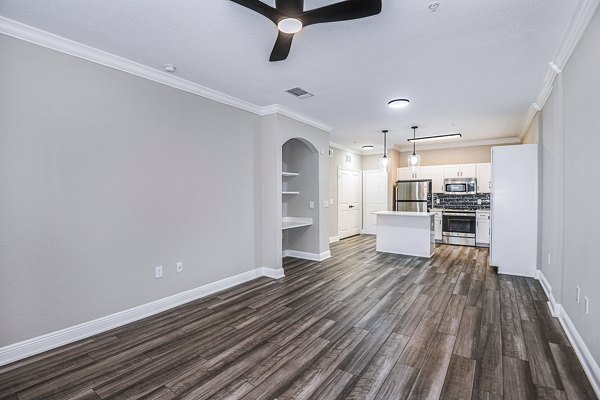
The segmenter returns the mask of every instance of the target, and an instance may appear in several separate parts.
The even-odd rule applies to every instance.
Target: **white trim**
[[[349,147],[342,145],[338,143],[332,142],[330,140],[329,145],[329,147],[335,148],[340,150],[350,152],[354,154],[361,155],[363,155],[361,151],[349,148]]]
[[[320,254],[315,253],[311,253],[293,250],[283,250],[283,257],[291,257],[310,260],[313,261],[322,261],[327,259],[331,257],[330,251],[327,251]]]
[[[262,267],[256,270],[259,271],[259,276],[262,276],[274,279],[279,279],[285,277],[284,269],[282,268],[278,268],[278,269]]]
[[[544,78],[542,86],[539,91],[537,99],[535,103],[540,109],[543,108],[553,88],[554,79],[564,68],[580,40],[592,17],[600,2],[600,0],[580,0],[574,13],[557,52],[554,57],[554,61],[549,62]],[[530,108],[525,117],[520,137],[523,138],[533,119]]]
[[[565,309],[558,305],[559,309],[559,320],[566,333],[568,338],[574,349],[578,358],[581,363],[586,374],[597,396],[600,398],[600,368],[572,322]]]
[[[536,270],[535,277],[540,283],[548,298],[549,299],[548,304],[551,313],[554,317],[558,317],[560,313],[560,304],[557,303],[553,295],[552,291],[552,287],[546,278],[541,270]]]
[[[538,111],[540,111],[541,107],[536,103],[532,103],[529,108],[526,115],[524,124],[523,125],[521,131],[519,135],[519,141],[522,142]]]
[[[277,104],[272,105],[260,108],[259,115],[263,115],[261,116],[277,113],[314,127],[325,131],[329,133],[333,131],[333,127],[311,118],[305,115],[295,112],[288,108],[284,106]]]
[[[340,240],[339,236],[333,236],[329,238],[329,243],[338,242]]]
[[[557,317],[569,340],[597,396],[600,398],[600,368],[568,315],[565,309],[555,299],[551,290],[551,286],[543,274],[542,270],[536,270],[537,277],[549,300],[548,304],[553,316]]]
[[[226,94],[184,79],[168,73],[92,47],[36,28],[5,17],[0,16],[0,33],[66,54],[124,72],[168,86],[262,116],[277,113],[326,131],[331,132],[333,128],[321,122],[295,112],[283,106],[277,104],[261,107]]]
[[[489,146],[509,144],[520,144],[521,140],[517,137],[509,137],[507,138],[502,138],[478,140],[466,141],[462,141],[447,143],[441,143],[422,145],[418,146],[420,150],[434,150],[438,149],[461,148],[469,147],[482,146],[488,145]],[[402,152],[412,151],[412,145],[403,146],[395,145],[392,149]]]
[[[0,348],[0,366],[74,342],[121,326],[173,308],[189,302],[255,279],[261,276],[271,277],[277,279],[283,277],[283,269],[258,268],[186,291],[161,299],[80,324],[26,340]]]

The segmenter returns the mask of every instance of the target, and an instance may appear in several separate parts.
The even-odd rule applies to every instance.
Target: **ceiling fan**
[[[276,8],[271,7],[259,0],[230,0],[263,15],[277,25],[279,30],[277,39],[270,57],[270,61],[278,61],[285,60],[289,53],[294,35],[306,26],[314,24],[349,20],[362,18],[379,14],[382,8],[382,0],[347,0],[310,10],[304,11],[304,0],[276,0]]]

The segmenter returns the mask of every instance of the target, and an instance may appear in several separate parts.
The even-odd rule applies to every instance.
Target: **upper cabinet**
[[[477,193],[490,193],[492,184],[491,179],[491,163],[481,163],[477,165],[477,186],[478,184]]]
[[[444,165],[444,178],[469,178],[477,176],[477,164],[458,164],[454,165]]]
[[[443,182],[445,178],[472,178],[476,177],[478,182],[478,187],[477,191],[480,193],[490,193],[491,189],[491,163],[481,163],[479,164],[463,164],[432,166],[425,166],[419,167],[414,173],[409,167],[397,168],[397,180],[406,180],[427,179],[432,180],[432,193],[444,193],[444,186]]]

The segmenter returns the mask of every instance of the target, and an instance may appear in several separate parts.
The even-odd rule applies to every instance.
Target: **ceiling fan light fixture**
[[[284,18],[277,24],[279,31],[280,31],[287,34],[294,34],[298,32],[303,28],[303,24],[302,23],[299,19],[293,18]]]
[[[394,99],[388,102],[388,107],[395,109],[403,108],[407,107],[410,103],[410,100],[406,99]]]

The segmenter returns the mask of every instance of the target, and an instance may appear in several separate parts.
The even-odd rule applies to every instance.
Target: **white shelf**
[[[282,230],[290,229],[307,226],[312,226],[313,222],[312,218],[298,217],[291,217],[287,216],[289,217],[282,217]]]
[[[282,176],[287,177],[295,176],[299,176],[299,173],[292,172],[288,172],[284,171],[282,172]]]
[[[282,194],[285,195],[296,195],[300,193],[301,192],[293,191],[283,191]]]

